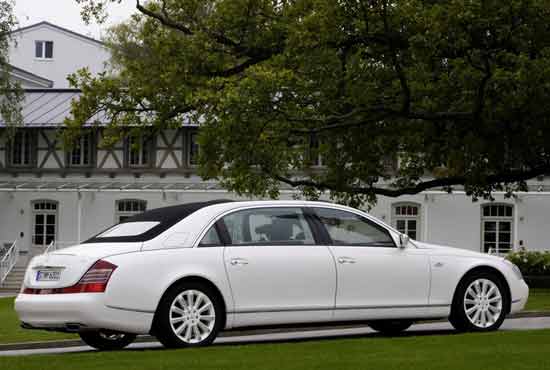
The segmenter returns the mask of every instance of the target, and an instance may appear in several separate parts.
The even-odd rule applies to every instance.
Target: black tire
[[[464,332],[485,332],[498,330],[505,319],[510,302],[507,285],[503,281],[501,277],[490,271],[476,271],[464,277],[460,282],[456,289],[451,308],[451,313],[449,317],[449,321],[457,331]],[[501,297],[501,304],[499,316],[494,322],[485,324],[485,327],[480,326],[481,322],[474,324],[468,316],[466,312],[465,300],[466,291],[472,283],[480,280],[487,280],[491,282],[496,286]],[[490,314],[494,314],[492,310]]]
[[[88,345],[99,350],[105,351],[116,350],[120,350],[124,348],[130,344],[135,340],[136,336],[135,334],[121,333],[112,331],[102,330],[100,331],[91,331],[83,332],[79,333],[82,340]]]
[[[152,333],[165,347],[170,348],[196,347],[209,345],[214,341],[218,334],[223,328],[225,320],[225,312],[223,302],[217,291],[206,283],[194,281],[180,283],[173,286],[163,295],[156,312]],[[198,341],[191,343],[186,341],[177,335],[170,321],[171,315],[171,307],[179,295],[189,291],[197,291],[202,293],[209,299],[213,306],[214,320],[210,333],[205,337]]]
[[[413,323],[413,321],[407,320],[380,320],[376,321],[372,321],[367,324],[373,329],[384,334],[391,335],[396,335],[401,333],[409,328]]]

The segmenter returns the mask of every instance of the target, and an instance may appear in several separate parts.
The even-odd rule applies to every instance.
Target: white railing
[[[59,241],[57,241],[53,240],[44,250],[43,254],[47,254],[61,249],[76,245],[78,244],[77,242]]]
[[[19,256],[19,248],[15,240],[6,253],[0,261],[0,285],[1,287],[6,278],[16,264]]]
[[[56,250],[57,249],[56,244],[57,243],[53,240],[46,248],[44,252],[44,254],[47,254]]]

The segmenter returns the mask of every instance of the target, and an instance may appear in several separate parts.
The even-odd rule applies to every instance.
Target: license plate
[[[60,276],[61,272],[59,271],[54,271],[50,270],[40,271],[41,270],[37,271],[37,275],[36,280],[39,281],[56,281],[60,280]]]

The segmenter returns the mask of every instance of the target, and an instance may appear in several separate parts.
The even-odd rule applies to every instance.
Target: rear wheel
[[[475,331],[480,332],[497,330],[502,324],[505,318],[505,309],[508,304],[508,298],[505,292],[506,287],[500,278],[493,273],[481,271],[472,274],[464,278],[460,283],[455,294],[451,311],[450,320],[451,324],[459,331]]]
[[[216,291],[206,284],[199,282],[185,282],[170,289],[163,297],[159,305],[155,321],[154,333],[158,340],[166,347],[172,348],[202,346],[212,343],[223,326],[223,305],[219,296]]]
[[[408,320],[381,320],[377,321],[372,321],[367,324],[373,329],[384,334],[395,335],[400,333],[408,329],[413,323],[412,321]]]
[[[88,345],[99,350],[119,350],[124,348],[130,344],[135,340],[136,336],[137,335],[104,330],[99,331],[83,332],[79,334],[82,340]]]

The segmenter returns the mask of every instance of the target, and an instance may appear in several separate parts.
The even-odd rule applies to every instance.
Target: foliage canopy
[[[22,93],[17,82],[10,78],[9,51],[9,47],[11,39],[11,32],[17,24],[17,21],[14,14],[14,0],[0,0],[0,118],[12,127],[21,121],[20,106],[19,104],[22,97]]]
[[[525,188],[525,180],[550,172],[550,107],[548,103],[550,80],[550,0],[494,0],[450,1],[406,0],[152,0],[145,3],[137,1],[137,11],[130,20],[112,29],[107,40],[113,51],[113,72],[94,77],[84,70],[72,77],[73,84],[83,90],[83,98],[74,105],[74,119],[67,122],[69,135],[77,134],[83,123],[99,110],[106,110],[112,121],[109,127],[114,141],[131,124],[134,131],[180,126],[184,116],[201,121],[200,173],[205,178],[219,178],[227,188],[244,194],[277,196],[282,182],[297,188],[312,198],[327,190],[337,200],[353,204],[375,201],[377,195],[395,196],[417,193],[427,189],[463,186],[472,197],[487,196],[497,188],[512,191]],[[76,0],[83,5],[85,19],[102,18],[107,3],[120,0]],[[320,157],[324,167],[316,166]]]

